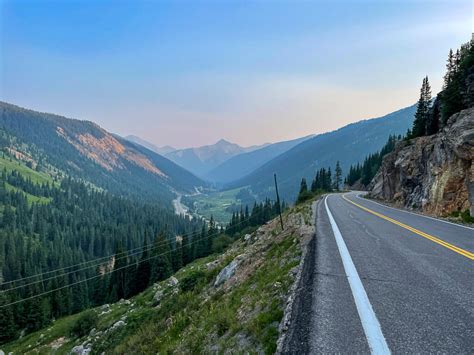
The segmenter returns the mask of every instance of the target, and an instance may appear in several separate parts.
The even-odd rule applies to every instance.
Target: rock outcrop
[[[470,215],[474,217],[474,107],[462,111],[450,117],[445,127],[436,135],[421,137],[400,143],[393,152],[385,156],[381,167],[369,186],[370,193],[372,197],[392,202],[399,206],[420,210],[429,214],[445,216],[455,211],[470,209]]]

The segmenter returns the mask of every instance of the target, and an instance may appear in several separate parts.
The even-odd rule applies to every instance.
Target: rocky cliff
[[[433,215],[444,216],[456,211],[470,210],[470,214],[474,217],[474,107],[462,111],[450,117],[445,127],[436,135],[421,137],[400,143],[393,152],[385,156],[381,167],[369,186],[371,196],[377,198],[395,203],[399,206],[420,210]]]

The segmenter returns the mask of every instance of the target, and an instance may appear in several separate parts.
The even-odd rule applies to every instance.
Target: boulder
[[[161,302],[161,298],[162,299],[164,294],[162,290],[157,290],[153,298],[153,301],[158,304],[159,303]]]
[[[206,267],[208,270],[212,270],[216,267],[218,266],[219,262],[219,260],[214,260],[214,261],[207,263],[206,262]]]
[[[224,283],[228,280],[234,275],[237,268],[240,263],[240,256],[237,256],[232,262],[222,269],[218,275],[217,276],[215,281],[214,286],[217,287]]]
[[[121,320],[120,320],[115,323],[114,324],[112,327],[112,329],[115,329],[126,325],[125,321]]]
[[[176,287],[179,283],[179,282],[176,277],[172,276],[168,279],[167,284],[169,285],[167,286]]]
[[[83,345],[79,345],[74,347],[71,349],[71,354],[75,354],[84,355],[88,354],[90,351],[90,349],[86,349]]]

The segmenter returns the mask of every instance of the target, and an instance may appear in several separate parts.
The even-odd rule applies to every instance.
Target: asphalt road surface
[[[474,354],[474,229],[388,207],[360,197],[356,193],[332,194],[317,203],[316,234],[310,244],[293,310],[292,321],[283,348],[284,353],[431,353]]]

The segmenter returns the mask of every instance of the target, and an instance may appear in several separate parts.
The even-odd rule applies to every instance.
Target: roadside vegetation
[[[326,168],[322,168],[316,172],[314,179],[313,179],[310,188],[308,188],[307,180],[303,177],[300,184],[300,188],[296,203],[296,204],[300,204],[309,200],[313,199],[319,195],[325,193],[335,191],[340,191],[342,187],[342,170],[339,161],[337,161],[336,166],[334,170],[334,175],[333,175],[330,167]]]
[[[465,223],[467,223],[474,224],[474,216],[472,216],[470,215],[470,211],[467,209],[463,211],[456,211],[452,212],[451,216],[455,218],[456,220],[460,220]]]

